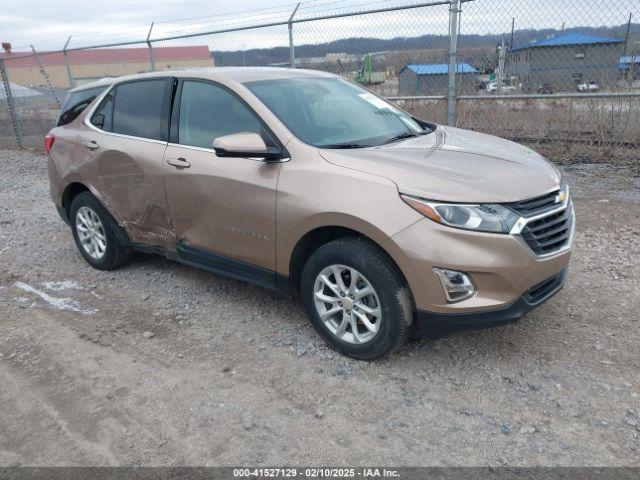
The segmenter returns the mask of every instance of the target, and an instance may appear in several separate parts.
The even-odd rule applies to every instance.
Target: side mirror
[[[276,148],[267,146],[262,138],[259,134],[246,132],[242,132],[223,136],[214,139],[213,143],[213,147],[217,156],[222,157],[257,158],[267,161],[275,161],[282,159],[282,154],[280,150]]]

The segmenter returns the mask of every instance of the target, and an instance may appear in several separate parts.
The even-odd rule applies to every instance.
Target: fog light
[[[452,303],[458,302],[466,299],[474,295],[476,291],[476,288],[468,275],[462,272],[452,270],[437,268],[433,268],[434,273],[438,278],[443,288],[447,302]]]

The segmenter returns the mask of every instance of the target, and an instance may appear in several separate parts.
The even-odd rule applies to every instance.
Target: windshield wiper
[[[431,132],[424,130],[426,131],[416,132],[406,132],[393,136],[386,140],[381,144],[386,144],[393,143],[393,142],[401,140],[415,137],[426,134]]]
[[[355,143],[340,143],[336,144],[332,144],[322,145],[317,148],[336,149],[348,149],[365,148],[370,146],[371,145],[367,145]]]
[[[391,137],[383,142],[382,145],[388,144],[397,141],[424,135],[431,133],[435,130],[426,128],[422,130],[417,132],[408,131]]]

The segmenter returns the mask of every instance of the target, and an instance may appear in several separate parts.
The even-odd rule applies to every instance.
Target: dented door
[[[254,159],[217,157],[212,148],[213,140],[220,136],[241,132],[259,133],[266,139],[268,134],[259,118],[235,93],[226,88],[211,82],[186,79],[179,83],[171,120],[171,141],[165,153],[164,164],[166,192],[179,253],[199,256],[204,260],[225,263],[225,259],[237,260],[271,271],[275,270],[275,219],[276,187],[280,165],[267,163]],[[243,269],[242,263],[230,266]]]
[[[107,208],[125,229],[132,242],[153,246],[159,246],[173,250],[176,246],[169,217],[163,180],[162,161],[166,147],[166,143],[158,141],[127,138],[120,136],[93,132],[86,135],[97,142],[98,148],[95,153],[95,176],[98,190],[102,195]]]
[[[217,157],[213,151],[169,144],[165,153],[165,182],[170,211],[177,241],[187,246],[242,261],[271,270],[275,270],[275,216],[276,186],[280,164],[271,164],[249,159]],[[179,166],[180,162],[187,162],[189,166]]]
[[[81,141],[76,144],[86,157],[85,168],[92,170],[84,178],[92,178],[94,186],[106,207],[125,229],[131,242],[174,250],[175,244],[164,187],[162,164],[168,138],[168,118],[173,82],[172,78],[155,78],[146,80],[137,80],[119,84],[106,94],[95,111],[91,113],[81,132]]]

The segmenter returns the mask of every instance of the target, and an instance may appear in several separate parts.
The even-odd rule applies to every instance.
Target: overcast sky
[[[207,31],[268,22],[286,20],[296,1],[292,0],[149,0],[111,0],[107,1],[67,0],[3,0],[0,16],[0,40],[11,42],[15,51],[28,49],[32,43],[40,50],[61,49],[68,34],[73,36],[71,46],[84,46],[145,38],[151,21],[155,23],[152,39],[188,32]],[[516,28],[539,28],[588,25],[592,26],[624,24],[632,11],[636,22],[640,21],[640,0],[479,0],[463,4],[462,33],[500,33],[509,31],[512,17],[516,17]],[[351,36],[369,36],[387,38],[398,36],[416,36],[429,33],[444,34],[448,32],[447,5],[405,11],[300,24],[294,26],[296,43],[318,43]],[[212,37],[202,37],[165,43],[173,45],[207,44],[212,49],[229,50],[287,45],[287,27],[273,27],[256,31],[231,33]],[[299,17],[417,3],[421,0],[302,0]]]

